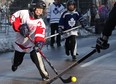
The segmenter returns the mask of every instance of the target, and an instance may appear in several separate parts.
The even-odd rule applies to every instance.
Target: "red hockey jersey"
[[[20,10],[16,12],[11,16],[11,17],[10,21],[14,30],[15,30],[16,34],[16,40],[14,46],[15,50],[17,50],[21,52],[28,52],[32,51],[33,48],[35,44],[33,43],[36,43],[40,41],[45,42],[45,33],[46,29],[44,21],[41,19],[43,18],[35,19],[31,17],[30,18],[29,11],[27,10]],[[21,24],[25,24],[26,23],[28,25],[29,29],[30,33],[29,31],[29,37],[35,42],[29,41],[31,40],[27,37],[25,38],[20,34],[19,27]]]

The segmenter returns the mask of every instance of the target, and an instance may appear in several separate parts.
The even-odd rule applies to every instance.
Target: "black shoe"
[[[69,50],[66,50],[65,52],[68,57],[70,54]]]
[[[17,66],[12,65],[12,70],[13,72],[17,70]]]
[[[75,55],[73,55],[72,58],[73,61],[76,61],[77,59]]]
[[[77,52],[76,55],[79,55]]]
[[[62,44],[57,44],[57,47],[60,47],[61,45]]]
[[[50,44],[51,48],[54,48],[54,45],[52,44]]]

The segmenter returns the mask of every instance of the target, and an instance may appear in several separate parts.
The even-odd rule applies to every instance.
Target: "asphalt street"
[[[116,46],[115,48],[116,42],[116,37],[115,32],[110,39],[109,41],[110,45],[110,48],[106,50],[102,50],[101,53],[96,53],[91,56],[80,64],[76,66],[67,72],[61,77],[66,78],[70,76],[76,76],[78,80],[76,83],[68,83],[71,84],[115,84],[116,82],[116,50],[115,52]],[[26,54],[22,64],[19,66],[16,72],[12,72],[11,70],[11,66],[12,64],[11,60],[13,56],[13,52],[7,52],[9,53],[4,53],[0,54],[0,84],[45,84],[43,83],[45,82],[41,81],[41,77],[37,69],[31,60],[29,54]],[[71,58],[71,56],[66,56],[64,52],[64,40],[62,43],[62,46],[60,47],[55,46],[55,48],[51,48],[50,46],[45,46],[42,51],[59,73],[60,73],[73,63],[74,63]],[[93,35],[95,36],[90,36],[81,38],[77,38],[78,46],[77,45],[78,49],[77,52],[80,54],[77,56],[77,60],[78,60],[87,54],[91,51],[92,51],[94,46],[95,46],[96,40],[98,36],[97,34],[97,36]],[[54,72],[50,67],[46,61],[45,60],[45,64],[50,76],[50,78],[54,78],[52,77],[56,76]],[[65,84],[59,79],[58,79],[51,84]]]

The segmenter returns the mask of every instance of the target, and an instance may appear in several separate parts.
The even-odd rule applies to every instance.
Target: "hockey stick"
[[[81,27],[81,25],[76,27],[63,31],[65,32],[62,33],[65,33],[71,31],[75,29],[77,29]],[[55,36],[59,35],[59,33],[56,33],[56,34],[48,36],[48,37],[45,38],[48,39]]]
[[[62,76],[63,75],[68,71],[74,67],[82,62],[88,58],[92,55],[98,50],[95,49],[93,50],[89,53],[83,57],[78,61],[77,61],[70,66],[61,73],[56,76],[50,80],[47,84],[50,84],[51,83]],[[70,81],[72,79],[70,77],[66,80]]]
[[[50,62],[42,52],[40,49],[38,49],[40,54],[41,54],[46,61],[56,74],[58,76],[59,76],[58,72],[57,71]],[[60,76],[60,77],[57,78],[60,78],[63,83],[68,83],[73,82],[71,80],[72,76],[68,77],[70,78],[64,79]],[[49,83],[48,82],[48,84],[49,84]]]
[[[81,25],[76,27],[75,27],[67,30],[63,32],[65,33],[73,30],[81,27]],[[56,33],[56,34],[48,36],[49,37],[45,37],[45,39],[48,39],[55,36],[59,35],[59,33]],[[31,41],[29,34],[25,39],[23,43],[24,44],[29,38]],[[33,33],[32,31],[30,35]],[[33,41],[32,40],[32,42],[33,42]],[[47,44],[47,43],[46,42],[46,44]]]
[[[39,52],[46,61],[56,74],[57,75],[59,75],[57,71],[50,62],[42,52],[39,48],[38,50]],[[73,82],[71,80],[72,76],[71,76],[67,79],[63,79],[61,76],[59,77],[63,83],[68,83]],[[31,42],[35,42],[28,36],[27,36],[30,40]]]

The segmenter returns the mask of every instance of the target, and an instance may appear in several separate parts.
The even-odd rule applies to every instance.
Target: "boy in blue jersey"
[[[82,16],[76,9],[76,2],[73,0],[68,0],[67,3],[67,10],[63,12],[63,13],[60,19],[59,24],[59,33],[60,33],[65,30],[67,30],[77,26],[78,20],[82,25],[82,26],[86,25],[84,24],[84,20],[85,20]],[[65,45],[65,51],[66,55],[70,55],[71,54],[73,60],[76,60],[76,55],[77,55],[79,54],[75,51],[77,51],[77,47],[76,36],[78,35],[77,32],[78,31],[73,31],[75,30],[71,31],[69,36],[66,38]]]

